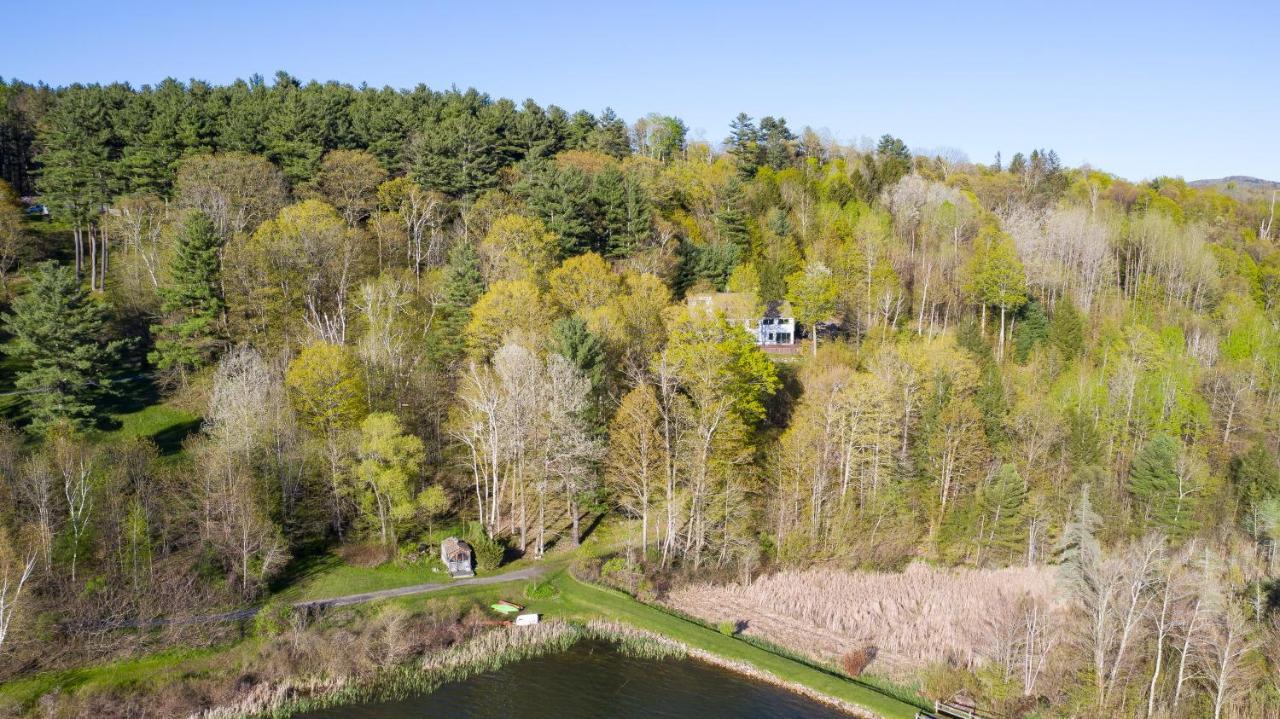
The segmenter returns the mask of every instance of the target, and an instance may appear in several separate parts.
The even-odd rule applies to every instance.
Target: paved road
[[[291,604],[296,610],[316,611],[391,598],[424,594],[465,586],[489,585],[536,578],[552,568],[544,564],[495,575],[461,579],[445,582],[433,582],[329,598],[301,601]],[[201,624],[247,620],[253,618],[261,611],[261,607],[253,607],[225,613],[139,622],[131,621],[94,625],[98,628],[147,628],[171,625]]]

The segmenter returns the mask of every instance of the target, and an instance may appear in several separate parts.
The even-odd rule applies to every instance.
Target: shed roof
[[[468,543],[456,537],[448,537],[442,543],[442,554],[449,561],[468,561],[471,555],[471,549]]]

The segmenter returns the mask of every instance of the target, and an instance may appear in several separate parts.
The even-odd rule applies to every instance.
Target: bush
[[[524,590],[524,595],[527,599],[532,600],[554,599],[560,595],[559,589],[552,584],[549,580],[543,580],[528,583]]]
[[[717,624],[717,630],[722,634],[728,636],[735,636],[737,632],[737,626],[735,622],[729,621],[722,621]]]
[[[841,659],[841,665],[845,673],[851,677],[858,677],[874,659],[877,653],[877,649],[873,646],[869,645],[848,651]]]
[[[505,554],[505,546],[500,540],[488,536],[479,523],[474,523],[466,540],[472,547],[477,570],[490,571],[498,568],[501,564]]]
[[[289,603],[278,601],[272,601],[265,605],[255,616],[253,620],[253,634],[264,637],[273,637],[282,634],[293,626],[296,618],[296,611]]]

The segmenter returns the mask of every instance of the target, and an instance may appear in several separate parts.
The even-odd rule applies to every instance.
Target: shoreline
[[[189,719],[286,719],[305,713],[349,705],[390,701],[416,694],[429,694],[441,686],[502,668],[511,663],[565,651],[581,641],[594,640],[605,642],[624,654],[653,660],[688,658],[792,693],[859,719],[878,719],[878,715],[850,703],[739,661],[731,660],[650,631],[614,621],[592,620],[585,623],[557,620],[530,627],[507,626],[487,632],[434,655],[403,665],[388,667],[369,677],[301,677],[281,683],[256,686],[249,694],[233,704],[209,708],[189,715]]]

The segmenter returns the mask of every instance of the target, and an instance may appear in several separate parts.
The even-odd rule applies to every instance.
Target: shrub
[[[524,594],[527,599],[533,600],[552,599],[559,596],[560,592],[549,580],[542,580],[527,584],[524,590]]]
[[[733,636],[736,634],[737,626],[735,622],[729,621],[722,621],[717,624],[717,628],[720,633],[729,636]]]
[[[281,601],[272,601],[265,605],[255,616],[253,620],[253,633],[258,636],[267,637],[273,637],[282,634],[294,625],[296,610],[289,604]]]
[[[843,655],[841,659],[841,667],[848,676],[853,677],[858,677],[875,658],[877,651],[875,647],[869,645],[858,648],[852,650]]]
[[[471,545],[475,560],[477,569],[483,571],[492,571],[501,565],[505,552],[505,546],[499,539],[490,537],[479,524],[474,523],[466,541]]]
[[[600,570],[600,574],[601,578],[606,578],[610,576],[628,570],[628,563],[623,557],[615,556],[604,562]]]

